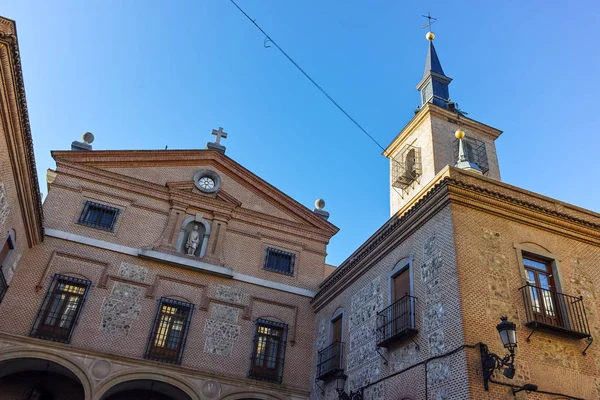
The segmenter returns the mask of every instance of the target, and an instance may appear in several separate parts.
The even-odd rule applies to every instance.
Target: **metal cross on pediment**
[[[429,31],[431,31],[431,25],[437,21],[437,18],[432,17],[428,11],[428,14],[426,15],[422,15],[422,17],[424,17],[428,19],[428,23],[424,25],[423,25],[422,29],[427,28],[429,28]]]
[[[218,127],[220,128],[218,130],[214,130],[213,128],[212,135],[215,135],[216,137],[215,143],[220,144],[221,137],[222,138],[227,138],[228,133],[224,132],[222,127]]]

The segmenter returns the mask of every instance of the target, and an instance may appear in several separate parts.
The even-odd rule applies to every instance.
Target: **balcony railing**
[[[416,298],[410,295],[406,295],[388,307],[377,314],[377,346],[382,347],[386,347],[393,342],[413,335],[418,332],[415,328],[415,304]]]
[[[343,372],[343,356],[344,342],[334,342],[334,343],[318,352],[318,359],[316,379],[319,380],[324,380],[333,375],[339,372]]]
[[[528,284],[521,288],[525,306],[527,320],[526,324],[529,328],[552,330],[557,331],[581,338],[591,337],[589,326],[582,297],[575,297]]]

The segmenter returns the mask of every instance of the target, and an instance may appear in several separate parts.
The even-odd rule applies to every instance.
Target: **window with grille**
[[[278,383],[282,383],[288,325],[279,322],[262,319],[256,319],[256,329],[251,364],[251,368],[249,374],[249,378]]]
[[[34,337],[60,342],[69,343],[82,308],[91,282],[87,280],[56,274],[53,279],[43,303],[42,304],[30,335]]]
[[[294,275],[294,268],[295,254],[272,248],[266,248],[265,254],[264,269],[290,275]]]
[[[165,298],[161,298],[159,304],[153,327],[148,344],[145,357],[152,360],[176,364],[180,365],[194,305],[186,302]]]
[[[3,268],[8,268],[7,262],[11,251],[14,248],[10,234],[6,239],[4,244],[0,250],[0,302],[1,302],[8,288],[8,284],[4,275]]]
[[[78,222],[81,224],[100,229],[113,231],[118,216],[120,211],[119,209],[105,205],[89,201],[86,201]]]

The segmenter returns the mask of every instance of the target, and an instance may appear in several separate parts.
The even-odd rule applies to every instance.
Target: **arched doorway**
[[[85,396],[83,385],[75,374],[68,369],[52,361],[35,358],[17,358],[0,362],[0,392],[5,399],[44,400],[84,400]]]
[[[146,379],[142,379],[123,382],[114,386],[105,393],[100,400],[192,400],[183,390],[164,382]]]

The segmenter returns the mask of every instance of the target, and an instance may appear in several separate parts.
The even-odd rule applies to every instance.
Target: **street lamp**
[[[356,392],[350,391],[350,394],[346,393],[344,389],[345,387],[345,383],[347,376],[341,371],[336,377],[336,390],[338,394],[338,398],[341,400],[363,400],[363,396],[364,388],[359,388]]]
[[[514,351],[517,346],[516,331],[516,324],[508,321],[506,317],[501,317],[501,323],[498,324],[496,328],[498,330],[502,343],[509,353],[502,358],[495,354],[489,352],[487,345],[480,343],[480,349],[482,360],[482,366],[485,391],[489,390],[489,381],[493,375],[494,371],[502,369],[504,367],[503,375],[508,379],[512,379],[515,374],[514,359]]]

